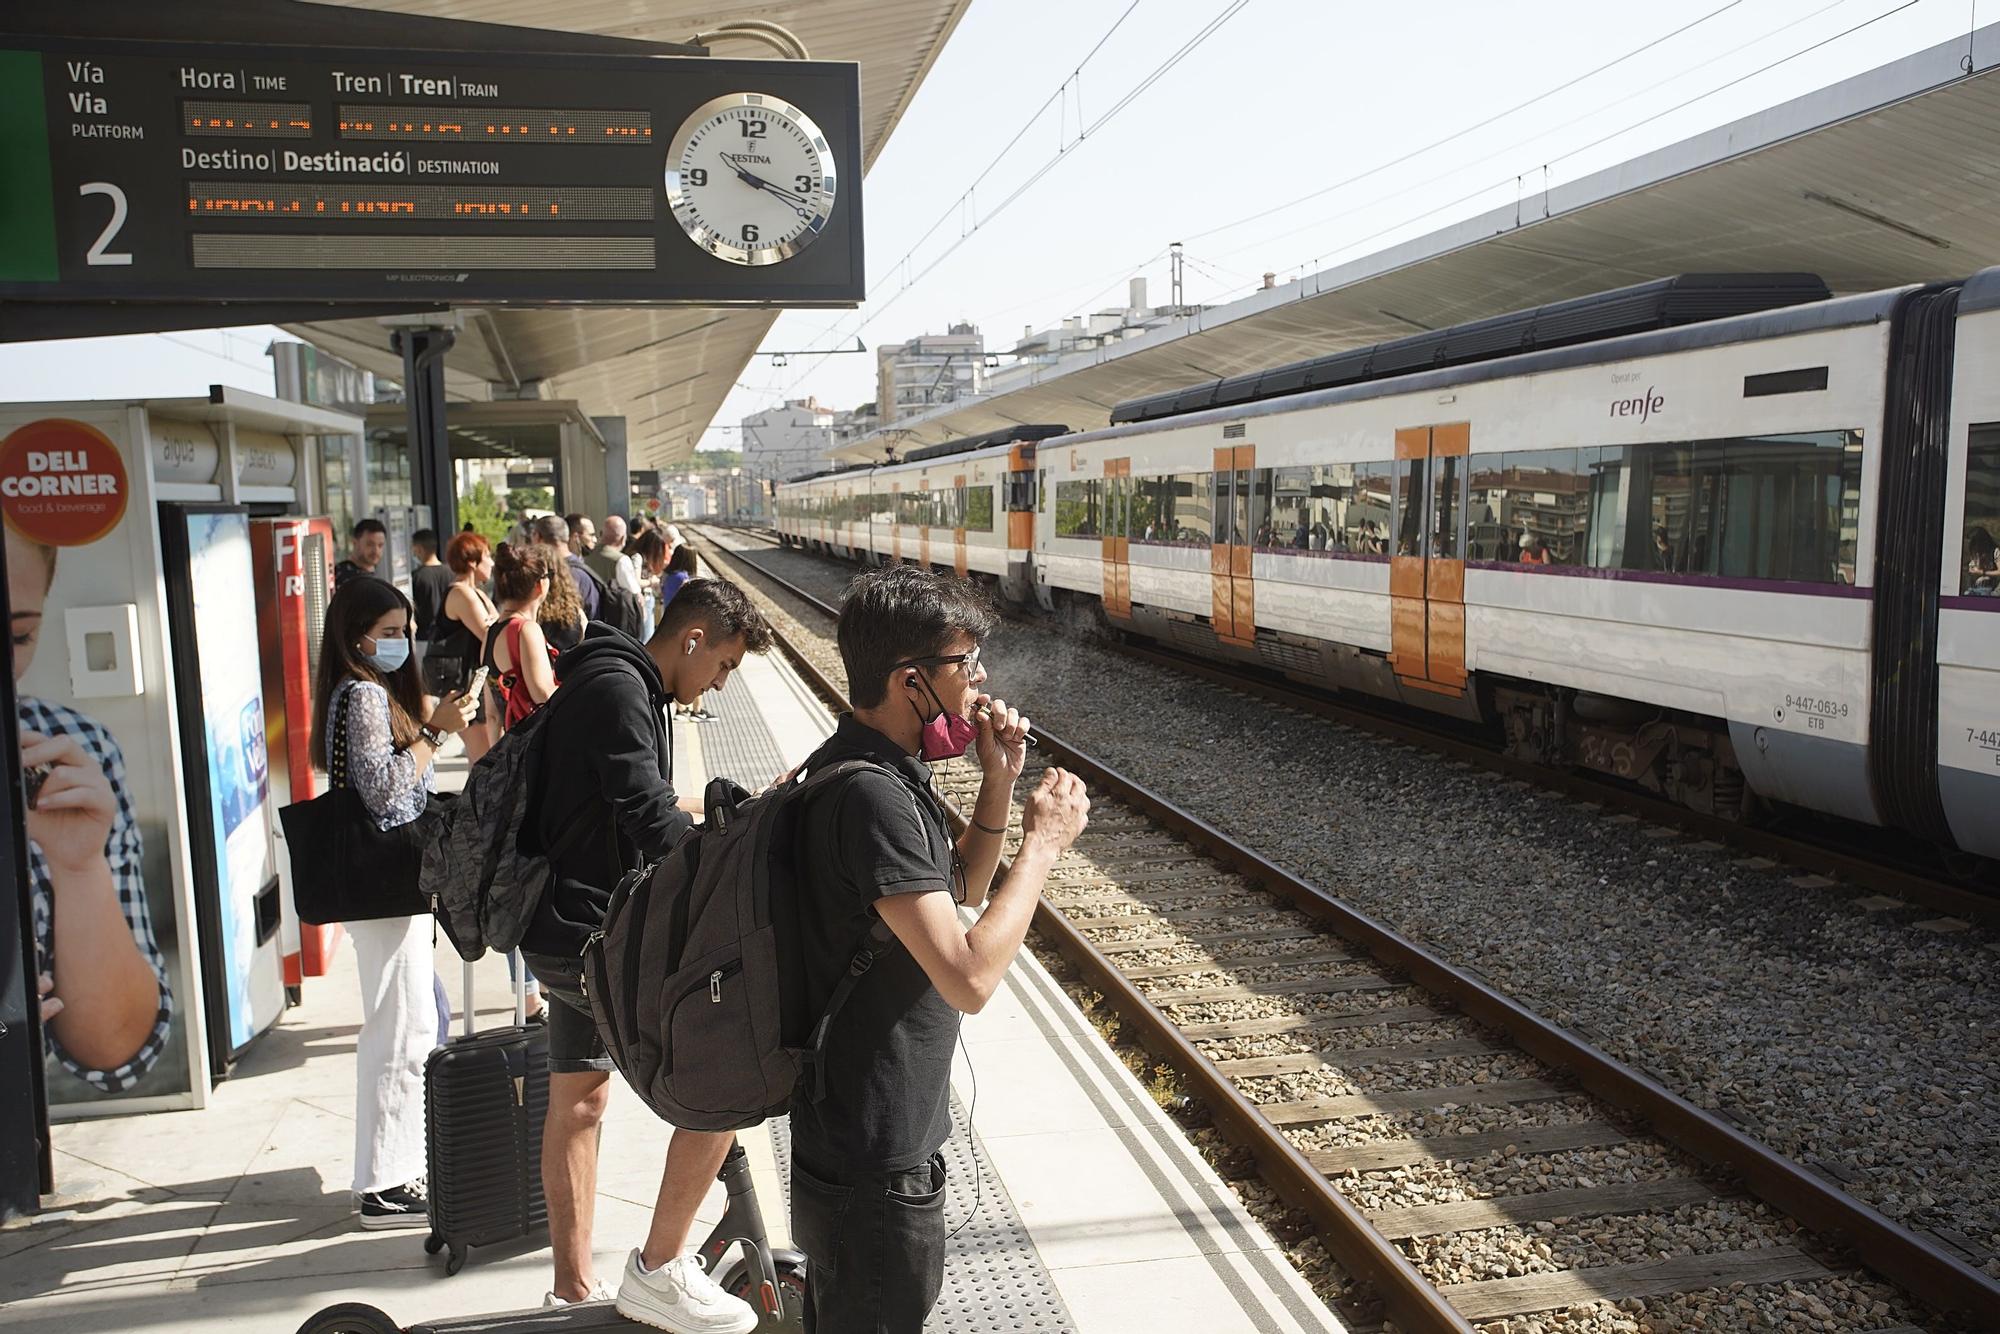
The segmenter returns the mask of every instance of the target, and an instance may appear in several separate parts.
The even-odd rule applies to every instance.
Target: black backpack
[[[446,937],[464,960],[475,961],[488,949],[505,952],[517,948],[550,883],[552,860],[568,847],[589,822],[578,818],[549,848],[538,854],[521,850],[521,833],[532,815],[531,790],[551,717],[566,694],[560,688],[546,704],[511,727],[471,770],[461,795],[433,820],[423,847],[418,886]]]
[[[598,592],[598,609],[595,619],[621,631],[637,641],[641,638],[644,628],[644,610],[640,597],[601,578],[586,566],[580,571],[596,585]]]
[[[873,760],[834,761],[754,798],[720,779],[710,785],[705,822],[683,838],[665,858],[625,876],[612,895],[602,928],[584,949],[584,986],[607,1050],[640,1098],[664,1121],[693,1131],[744,1129],[786,1111],[801,1082],[815,1099],[820,1092],[819,1057],[830,1023],[874,961],[897,943],[887,926],[878,921],[856,950],[843,977],[809,1032],[784,1032],[785,995],[777,934],[793,928],[784,909],[794,888],[793,858],[799,814],[813,791],[863,769],[892,772]]]

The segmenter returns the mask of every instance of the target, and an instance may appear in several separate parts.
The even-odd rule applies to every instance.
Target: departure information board
[[[854,64],[615,54],[462,53],[0,37],[0,299],[74,302],[163,301],[642,305],[657,303],[854,306],[863,296],[858,69]],[[794,155],[773,168],[763,146],[765,108]],[[774,213],[787,225],[785,247],[751,247],[760,220]],[[668,191],[683,176],[703,185],[699,206]]]

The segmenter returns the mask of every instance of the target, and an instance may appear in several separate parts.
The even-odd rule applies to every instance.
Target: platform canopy
[[[506,397],[537,381],[541,397],[579,400],[592,416],[625,416],[632,467],[659,467],[686,458],[774,321],[775,311],[689,308],[494,310],[468,314],[446,364],[447,393],[456,400]],[[694,35],[744,17],[778,23],[799,36],[815,60],[854,61],[861,67],[864,166],[873,163],[972,0],[790,0],[746,6],[680,0],[563,0],[334,0],[361,9],[543,28],[649,42],[684,42]],[[389,350],[388,332],[373,318],[286,325],[289,333],[380,374],[401,379],[401,359]],[[718,39],[710,45],[716,55],[744,58],[775,56],[767,47],[737,39]]]
[[[1838,294],[1968,275],[2000,257],[2000,24],[1957,39],[1512,205],[1098,350],[1070,355],[996,392],[948,404],[837,451],[835,457],[858,461],[1018,424],[1062,422],[1080,430],[1102,426],[1122,400],[1675,274],[1718,271],[1815,272]]]

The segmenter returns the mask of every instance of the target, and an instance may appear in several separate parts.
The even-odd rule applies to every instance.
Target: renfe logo
[[[1614,400],[1610,405],[1610,416],[1619,418],[1637,416],[1643,423],[1664,407],[1664,398],[1650,386],[1643,394],[1629,398]]]

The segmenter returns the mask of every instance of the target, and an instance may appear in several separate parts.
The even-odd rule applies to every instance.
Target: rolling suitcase
[[[547,1216],[540,1171],[541,1144],[549,1090],[547,1026],[525,1024],[524,970],[516,970],[514,1024],[475,1034],[472,963],[465,963],[463,1033],[432,1052],[425,1069],[427,1148],[430,1235],[424,1247],[431,1255],[449,1247],[448,1276],[462,1268],[468,1249],[515,1239],[546,1229]]]

